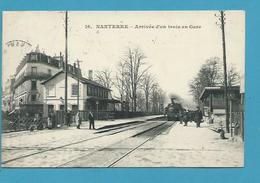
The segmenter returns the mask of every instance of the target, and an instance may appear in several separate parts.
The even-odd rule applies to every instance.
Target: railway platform
[[[189,122],[187,127],[177,122],[170,130],[165,132],[158,136],[153,141],[149,141],[140,148],[133,152],[129,156],[118,163],[116,167],[161,167],[163,164],[163,167],[244,167],[244,143],[238,140],[234,140],[230,136],[230,134],[226,134],[227,139],[221,139],[218,133],[211,130],[209,124],[205,123],[201,123],[201,128],[196,128],[196,122]]]
[[[142,121],[145,121],[154,119],[164,116],[162,115],[153,115],[151,116],[136,117],[132,118],[119,119],[109,120],[95,120],[95,128],[97,129],[109,127],[114,126],[126,124],[131,123]],[[89,121],[83,121],[81,125],[82,128],[89,128]]]

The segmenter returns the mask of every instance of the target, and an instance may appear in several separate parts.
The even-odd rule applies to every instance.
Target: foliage
[[[199,103],[199,98],[202,92],[205,87],[216,86],[223,86],[224,80],[224,76],[223,72],[222,65],[219,58],[217,57],[212,57],[207,60],[205,64],[202,65],[199,71],[195,77],[191,80],[189,84],[190,92],[193,96],[194,100],[198,105]],[[232,86],[238,83],[239,79],[239,75],[234,66],[232,66],[228,69],[227,74],[228,86]]]

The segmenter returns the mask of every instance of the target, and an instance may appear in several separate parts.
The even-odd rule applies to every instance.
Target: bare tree
[[[125,75],[124,70],[124,63],[120,62],[117,67],[118,67],[114,81],[114,85],[118,91],[120,96],[120,100],[122,101],[126,99],[123,98],[125,97],[126,89]]]
[[[149,73],[146,73],[143,78],[142,81],[142,88],[144,92],[145,102],[145,111],[148,112],[149,112],[149,100],[150,94],[153,88],[154,80],[153,76]]]
[[[116,89],[117,89],[120,96],[121,103],[122,102],[126,102],[126,103],[131,105],[131,109],[133,109],[132,102],[131,103],[132,94],[131,90],[130,79],[129,75],[127,71],[126,65],[124,60],[123,59],[118,63],[117,67],[117,71],[113,82]]]
[[[133,112],[133,102],[131,101],[132,97],[131,86],[130,79],[131,78],[127,75],[124,76],[125,84],[125,100],[129,103],[131,104],[131,109]]]
[[[137,100],[137,90],[140,84],[140,82],[145,73],[147,72],[150,67],[147,67],[147,63],[144,60],[146,57],[142,51],[138,48],[133,48],[135,49],[129,48],[128,49],[123,58],[122,59],[124,63],[125,69],[126,79],[130,80],[129,81],[131,93],[130,97],[132,101],[132,111],[136,112]]]
[[[142,112],[146,110],[144,103],[145,103],[145,97],[142,91],[141,93],[141,90],[138,90],[137,93],[137,111]]]
[[[158,97],[159,107],[159,111],[160,113],[164,112],[164,108],[166,99],[166,95],[165,91],[164,91],[160,88],[159,87],[158,93]]]
[[[158,102],[159,100],[158,91],[158,87],[159,87],[157,83],[154,83],[152,87],[151,98],[151,100],[152,112],[157,113],[159,110],[159,106]]]
[[[113,87],[112,71],[110,69],[106,68],[104,70],[98,71],[96,72],[95,76],[95,80],[102,85],[110,89],[111,89],[112,85]]]

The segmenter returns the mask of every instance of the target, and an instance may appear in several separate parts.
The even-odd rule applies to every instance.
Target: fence
[[[32,131],[38,129],[36,130],[41,130],[47,127],[47,119],[45,118],[38,118],[38,119],[31,117],[20,117],[16,116],[18,117],[4,118],[2,121],[3,132],[8,132],[23,131],[28,130]]]
[[[39,117],[41,118],[30,117],[23,115],[15,115],[17,114],[9,116],[7,115],[2,115],[3,119],[2,118],[3,132],[25,131],[23,130],[36,130],[34,129],[40,130],[46,128],[47,128],[47,117]],[[100,111],[98,112],[94,111],[93,114],[95,119],[102,120],[110,120],[124,118],[140,117],[141,116],[152,115],[159,114],[157,113],[133,112],[121,111]],[[64,111],[62,110],[58,110],[47,116],[51,118],[51,127],[53,128],[60,127],[64,125],[68,125],[64,123]],[[75,119],[76,111],[70,111],[67,117],[68,123],[73,125],[74,122],[75,124]],[[89,110],[84,110],[86,111],[80,111],[80,115],[81,115],[83,121],[88,121]]]

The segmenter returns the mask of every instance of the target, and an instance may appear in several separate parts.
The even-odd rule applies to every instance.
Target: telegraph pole
[[[225,36],[225,26],[224,28],[225,24],[224,11],[222,11],[224,10],[220,11],[221,17],[220,16],[221,22],[222,38],[223,55],[223,59],[224,73],[224,97],[225,105],[226,121],[226,130],[228,134],[230,130],[229,127],[230,123],[229,120],[229,116],[228,101],[228,97],[227,80],[227,74],[226,57],[226,53]]]
[[[65,104],[64,108],[65,106],[64,115],[64,122],[66,125],[70,125],[68,123],[67,114],[68,110],[67,99],[68,101],[67,96],[67,90],[68,80],[67,82],[68,77],[67,73],[68,71],[68,67],[67,69],[68,63],[68,47],[67,49],[68,45],[68,13],[66,10],[65,15]]]
[[[79,113],[79,102],[80,88],[80,64],[78,64],[82,61],[77,60],[77,69],[78,67],[77,76],[77,109]]]

